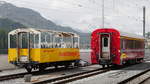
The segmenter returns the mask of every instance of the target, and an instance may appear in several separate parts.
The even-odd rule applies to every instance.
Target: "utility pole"
[[[102,28],[104,28],[104,0],[102,0]]]
[[[146,12],[145,14],[146,10],[145,6],[143,6],[143,35],[145,38],[145,16]]]

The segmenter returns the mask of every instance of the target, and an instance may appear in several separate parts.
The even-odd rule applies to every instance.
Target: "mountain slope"
[[[18,22],[16,22],[12,20],[5,18],[0,18],[0,54],[6,54],[7,53],[8,43],[8,37],[7,39],[8,35],[8,32],[14,29],[19,28],[23,28],[27,27],[22,24]]]
[[[63,27],[52,22],[53,21],[48,20],[43,17],[37,12],[30,9],[25,8],[17,7],[9,3],[3,2],[0,1],[0,18],[8,18],[8,19],[22,24],[26,26],[25,27],[39,28],[42,29],[42,28],[46,29],[55,30],[69,32],[74,32],[80,35],[81,39],[80,37],[81,40],[79,41],[84,44],[87,43],[89,44],[89,38],[90,38],[88,33],[84,33],[73,30],[71,27]],[[1,21],[0,24],[3,24]],[[8,24],[6,23],[8,22],[4,23],[4,24]],[[8,25],[6,26],[10,26],[10,27],[12,26]],[[14,29],[13,27],[11,30]]]
[[[7,18],[0,18],[0,30],[2,30],[8,31],[18,28],[25,28],[27,27],[22,24],[18,22],[13,21]]]
[[[4,4],[0,4],[0,17],[4,18],[8,18],[17,22],[19,22],[25,25],[26,26],[36,28],[43,28],[55,30],[75,32],[73,29],[66,27],[59,26],[54,23],[53,22],[42,17],[39,13],[34,11],[30,9],[17,7],[11,4],[7,3],[2,3]]]

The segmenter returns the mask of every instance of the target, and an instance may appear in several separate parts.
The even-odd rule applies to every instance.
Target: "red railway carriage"
[[[98,29],[92,32],[91,39],[91,50],[92,48],[91,56],[91,60],[93,64],[94,64],[98,63],[104,67],[106,66],[104,65],[122,65],[126,63],[130,63],[141,62],[143,60],[144,56],[144,37],[132,34],[126,33],[124,33],[112,28],[101,28],[103,29]]]

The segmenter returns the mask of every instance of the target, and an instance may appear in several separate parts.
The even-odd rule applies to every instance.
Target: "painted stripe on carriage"
[[[59,55],[62,56],[79,56],[79,53],[77,52],[60,52]]]

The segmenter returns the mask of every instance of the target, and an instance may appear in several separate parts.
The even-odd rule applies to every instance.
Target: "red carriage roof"
[[[120,36],[122,36],[134,38],[145,39],[143,36],[132,33],[123,32],[118,30],[114,28],[101,28],[97,29],[91,33],[93,34],[102,30],[112,31],[116,31],[117,33],[117,30],[120,34]]]

